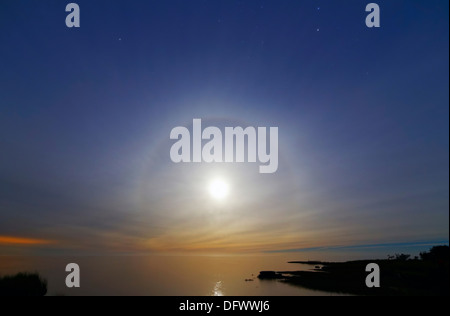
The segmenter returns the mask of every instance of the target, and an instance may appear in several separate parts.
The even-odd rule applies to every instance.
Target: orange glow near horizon
[[[9,236],[0,236],[0,245],[42,245],[54,243],[52,241],[48,240],[37,239],[29,238],[25,238]]]

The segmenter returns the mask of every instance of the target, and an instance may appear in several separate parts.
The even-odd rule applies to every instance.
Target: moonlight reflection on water
[[[223,290],[223,286],[222,281],[218,281],[215,285],[212,293],[212,296],[224,296]]]

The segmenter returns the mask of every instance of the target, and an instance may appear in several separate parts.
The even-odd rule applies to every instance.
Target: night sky
[[[381,6],[381,28],[367,28],[365,7],[370,1],[258,0],[76,1],[81,9],[81,28],[66,28],[65,1],[0,1],[0,254],[189,252],[232,253],[303,251],[310,249],[364,249],[375,247],[403,249],[449,242],[449,2],[441,0],[375,1]],[[279,168],[276,174],[258,174],[259,164],[174,164],[170,159],[170,131],[177,126],[191,126],[193,118],[201,118],[204,125],[279,127]],[[215,201],[207,194],[208,183],[217,176],[227,180],[231,193],[226,201]]]

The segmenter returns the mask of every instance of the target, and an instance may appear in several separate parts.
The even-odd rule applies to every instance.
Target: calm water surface
[[[49,295],[146,295],[199,296],[217,295],[222,296],[300,296],[331,295],[331,293],[310,290],[276,281],[261,281],[256,278],[259,272],[265,270],[288,271],[309,270],[311,266],[287,263],[288,258],[266,256],[245,257],[239,256],[216,257],[200,256],[167,256],[151,255],[153,256],[87,257],[0,257],[0,275],[8,275],[23,271],[38,272],[49,281]],[[65,265],[73,262],[79,264],[81,271],[81,289],[69,289],[65,287]],[[246,282],[245,279],[255,279],[251,282]]]

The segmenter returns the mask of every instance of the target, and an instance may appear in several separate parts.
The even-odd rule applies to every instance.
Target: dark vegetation
[[[450,251],[448,246],[437,246],[413,259],[409,255],[401,254],[389,256],[387,260],[372,260],[352,261],[343,263],[310,261],[304,262],[290,262],[314,265],[322,265],[310,271],[292,271],[276,272],[283,276],[282,281],[293,285],[297,285],[315,290],[360,295],[412,296],[432,296],[449,295],[449,257]],[[369,273],[365,269],[369,263],[377,263],[380,268],[381,288],[367,288],[365,280]]]
[[[8,276],[0,277],[0,296],[45,296],[47,293],[47,281],[43,279],[36,273],[32,274],[28,273],[20,273],[13,276]]]

